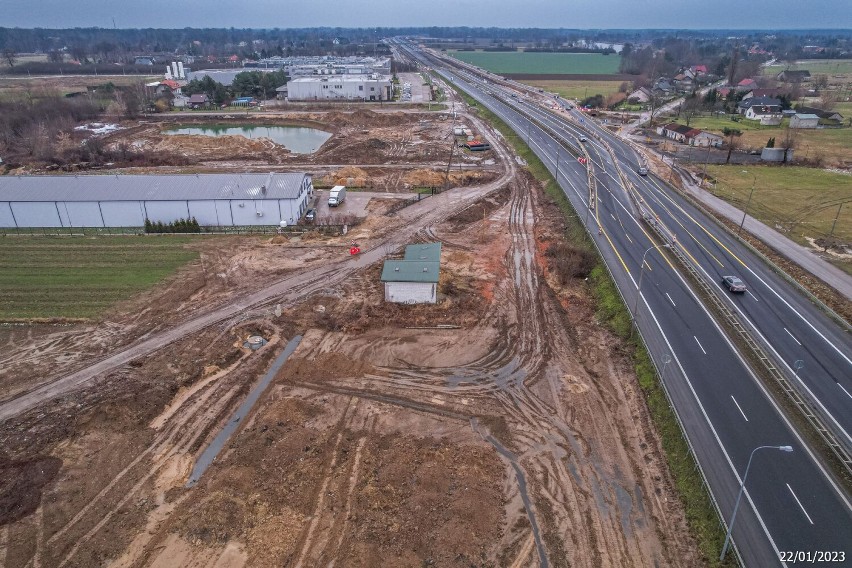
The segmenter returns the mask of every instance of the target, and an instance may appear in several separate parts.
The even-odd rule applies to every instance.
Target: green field
[[[523,83],[549,92],[558,93],[563,99],[573,99],[582,100],[590,96],[600,94],[606,97],[614,93],[618,92],[621,82],[619,81],[595,81],[591,80],[587,81],[577,80],[524,80]]]
[[[818,60],[800,60],[791,65],[783,64],[772,65],[763,68],[763,74],[767,75],[780,73],[786,69],[795,70],[806,70],[810,71],[811,75],[820,74],[832,75],[839,74],[852,74],[852,59],[820,59]]]
[[[730,165],[726,166],[708,166],[708,175],[717,180],[713,193],[740,208],[744,209],[753,185],[755,189],[748,210],[748,214],[779,230],[793,240],[802,244],[807,244],[806,237],[819,238],[829,234],[841,203],[845,203],[842,208],[833,234],[834,238],[847,242],[852,242],[852,176],[812,168],[796,167]]]
[[[460,60],[498,74],[617,74],[621,58],[615,54],[605,55],[597,53],[535,53],[511,52],[455,51],[450,50],[448,54]]]
[[[762,126],[759,121],[746,119],[740,115],[735,115],[740,121],[732,121],[729,114],[724,116],[693,117],[690,122],[690,127],[710,131],[716,133],[721,133],[724,128],[736,129],[743,132],[754,131],[781,132],[789,121],[784,119],[781,126]],[[686,122],[682,119],[680,119],[681,124]]]
[[[199,252],[190,248],[190,243],[197,243],[199,238],[166,236],[162,237],[71,237],[65,238],[43,237],[0,237],[0,320],[40,318],[87,318],[96,317],[115,304],[159,282],[186,263],[199,257]]]

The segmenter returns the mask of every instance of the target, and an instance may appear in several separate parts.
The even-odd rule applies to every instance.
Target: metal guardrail
[[[736,233],[730,233],[743,245],[762,260],[774,272],[798,290],[820,309],[847,331],[852,331],[852,325],[844,317],[837,313],[769,258],[757,249],[749,242]],[[676,186],[669,184],[672,188],[692,205],[701,211],[723,229],[728,229],[720,221],[716,214],[703,203],[685,191],[678,190]],[[671,166],[682,177],[691,177],[688,171],[673,162]],[[636,148],[637,144],[632,140],[624,139],[625,142]],[[640,150],[647,150],[645,147]]]
[[[626,187],[629,196],[639,210],[641,219],[659,236],[665,241],[673,245],[670,249],[681,265],[689,274],[724,319],[730,325],[793,405],[845,468],[847,475],[852,476],[852,456],[834,433],[828,428],[811,403],[804,398],[799,390],[793,386],[787,378],[778,368],[772,359],[755,339],[739,317],[724,304],[720,298],[718,289],[713,288],[692,264],[686,254],[681,251],[676,236],[665,228],[659,221],[659,217],[635,190],[632,184]],[[617,164],[616,157],[607,144],[613,160]]]
[[[830,429],[828,429],[822,419],[817,415],[809,402],[805,400],[799,392],[778,368],[760,345],[755,341],[747,328],[740,319],[718,296],[718,291],[708,283],[679,248],[679,244],[671,238],[657,222],[649,222],[648,218],[643,216],[645,223],[660,237],[674,245],[669,249],[711,302],[716,310],[734,330],[771,377],[845,468],[848,474],[852,476],[852,457]]]
[[[698,459],[695,449],[686,433],[685,426],[674,404],[670,393],[665,383],[665,379],[653,354],[646,346],[647,351],[660,379],[661,384],[668,403],[673,412],[683,438],[686,442],[688,449],[702,480],[703,488],[709,497],[723,528],[727,528],[727,522],[711,489],[704,471]],[[574,153],[562,143],[561,138],[554,133],[551,129],[545,126],[528,114],[516,108],[515,110],[523,115],[539,127],[555,142],[570,152]],[[594,188],[590,187],[590,195],[594,191],[595,202],[590,202],[590,209],[593,203],[596,209],[596,185],[594,175],[592,171],[592,162],[589,158],[587,165],[587,175]],[[592,233],[587,222],[582,225],[590,235],[590,240],[594,246],[600,259],[604,258],[601,250],[594,238],[591,238]],[[625,308],[629,310],[629,305],[621,289],[616,285],[614,286]],[[611,281],[615,284],[616,280],[607,262],[602,263]],[[734,542],[734,551],[739,565],[744,566],[742,558],[737,547]],[[637,326],[643,345],[647,345],[641,329]],[[587,149],[583,146],[582,150],[588,159],[589,157]],[[591,133],[597,139],[601,140],[597,133]],[[612,155],[612,149],[607,145],[608,150]],[[619,170],[620,177],[624,174]],[[569,203],[573,204],[569,198]]]

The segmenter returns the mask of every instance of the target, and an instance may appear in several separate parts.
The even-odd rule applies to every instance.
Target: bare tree
[[[723,134],[729,137],[729,141],[728,143],[729,147],[725,163],[729,165],[730,161],[731,155],[735,147],[738,147],[738,139],[735,144],[735,139],[742,135],[742,131],[738,129],[724,127]]]
[[[10,67],[14,67],[15,62],[17,57],[17,53],[12,47],[7,47],[2,50],[2,55]]]

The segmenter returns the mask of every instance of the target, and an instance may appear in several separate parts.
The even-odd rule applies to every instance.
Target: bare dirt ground
[[[509,177],[484,189],[462,188],[387,216],[375,212],[355,233],[379,259],[410,240],[443,242],[441,300],[436,306],[385,305],[378,264],[369,257],[347,262],[347,279],[324,278],[283,306],[278,317],[267,303],[172,341],[0,424],[0,566],[429,566],[696,566],[702,563],[688,529],[630,363],[616,339],[595,322],[593,304],[580,279],[562,284],[546,265],[546,250],[561,243],[559,211],[543,197],[537,184],[500,149],[496,158]],[[203,242],[202,259],[159,287],[92,324],[1,329],[4,398],[84,365],[118,346],[132,346],[211,309],[287,280],[291,274],[324,274],[340,260],[347,239],[242,239]],[[300,333],[302,343],[218,458],[193,489],[183,487],[194,460],[287,341]],[[270,343],[256,352],[242,346],[249,334],[262,334]]]

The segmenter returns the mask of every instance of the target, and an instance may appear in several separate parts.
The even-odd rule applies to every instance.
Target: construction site
[[[172,166],[116,165],[116,173],[310,171],[317,187],[338,185],[410,198],[417,189],[432,188],[427,199],[371,198],[365,218],[342,236],[316,232],[204,239],[190,244],[201,256],[157,285],[91,320],[15,321],[0,325],[0,566],[216,566],[552,566],[599,567],[703,565],[639,385],[629,349],[596,318],[596,302],[585,277],[595,260],[581,259],[568,278],[554,258],[570,248],[564,215],[498,132],[458,101],[452,112],[411,109],[304,111],[251,119],[255,122],[312,127],[331,133],[331,138],[311,154],[295,154],[265,139],[164,135],[164,128],[212,120],[208,117],[125,122],[101,139],[107,149],[180,156]],[[380,261],[396,257],[406,244],[440,242],[443,248],[437,304],[406,305],[384,302]],[[231,423],[233,431],[200,474],[193,473],[200,457]],[[452,130],[458,124],[471,131],[486,151],[463,149]],[[257,399],[243,417],[234,411],[256,393]],[[347,253],[352,241],[360,243],[361,255]]]

